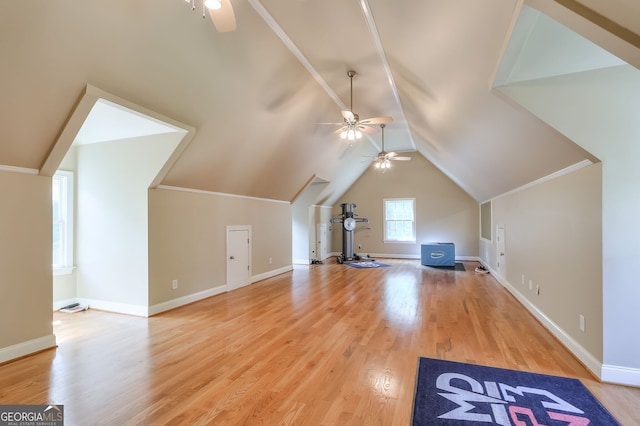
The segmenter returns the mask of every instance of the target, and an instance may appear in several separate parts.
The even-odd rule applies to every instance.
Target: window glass
[[[73,238],[72,234],[73,230],[73,219],[72,215],[73,211],[72,197],[73,185],[73,172],[59,171],[52,177],[52,207],[53,249],[52,264],[54,269],[58,269],[71,267],[73,263]]]
[[[384,231],[384,242],[415,242],[415,199],[384,199],[384,220],[385,224]]]

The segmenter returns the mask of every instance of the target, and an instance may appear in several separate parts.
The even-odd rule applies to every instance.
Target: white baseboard
[[[228,291],[227,284],[217,287],[174,299],[154,305],[150,306],[148,310],[148,317],[162,312],[205,299]],[[288,266],[251,277],[250,284],[268,278],[293,270],[293,265],[288,265]]]
[[[64,307],[77,302],[75,298],[71,298],[69,299],[61,300],[53,302],[53,311],[56,311]]]
[[[421,259],[421,254],[399,254],[369,253],[370,258],[384,258],[391,259],[395,258],[400,259]],[[476,256],[455,256],[455,261],[480,261],[480,258]],[[359,255],[364,256],[363,253]]]
[[[287,266],[270,271],[261,274],[255,275],[251,277],[251,283],[253,283],[275,276],[279,275],[283,273],[288,272],[293,270],[293,265],[287,265]],[[308,260],[305,264],[309,264]]]
[[[553,321],[543,312],[533,304],[519,291],[505,279],[498,275],[496,271],[485,265],[490,271],[495,279],[509,291],[521,304],[571,352],[597,377],[601,378],[602,363]]]
[[[143,305],[137,305],[113,302],[95,299],[77,298],[76,301],[81,305],[85,305],[91,308],[117,313],[130,315],[144,317],[148,317],[148,307]]]
[[[148,316],[150,316],[185,305],[223,293],[227,291],[227,286],[223,285],[196,293],[181,297],[157,304],[148,307]]]
[[[604,364],[602,367],[601,381],[605,382],[629,386],[640,387],[640,369],[623,367]]]
[[[55,334],[49,335],[23,342],[0,349],[0,363],[6,362],[18,358],[37,352],[47,349],[56,347],[57,346]]]

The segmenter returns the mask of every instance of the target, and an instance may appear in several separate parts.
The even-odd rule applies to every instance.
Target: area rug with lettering
[[[575,379],[496,368],[420,357],[418,365],[412,420],[412,425],[457,425],[462,426],[495,424],[507,426],[532,425],[561,426],[574,425],[620,425],[606,409],[588,390],[579,380]]]
[[[386,267],[390,267],[390,265],[375,261],[360,261],[358,262],[345,262],[343,263],[347,265],[356,268],[373,268]]]

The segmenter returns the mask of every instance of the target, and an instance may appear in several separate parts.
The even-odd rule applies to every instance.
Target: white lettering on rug
[[[522,386],[512,386],[500,383],[486,381],[484,385],[474,378],[458,373],[443,373],[436,379],[436,387],[444,392],[437,394],[456,404],[458,406],[437,418],[473,422],[492,423],[505,426],[527,424],[522,421],[522,417],[526,417],[532,425],[542,425],[535,417],[533,410],[529,407],[519,405],[517,397],[532,396],[538,397],[538,402],[552,419],[562,419],[570,425],[586,425],[590,423],[589,418],[573,414],[584,415],[583,411],[548,390]],[[553,411],[562,411],[558,413]]]

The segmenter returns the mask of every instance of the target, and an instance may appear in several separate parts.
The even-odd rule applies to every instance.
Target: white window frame
[[[54,275],[62,275],[69,274],[73,271],[74,248],[74,217],[73,213],[74,209],[74,173],[71,171],[58,170],[52,178],[52,210],[55,206],[53,205],[54,187],[54,183],[56,180],[60,182],[60,214],[61,216],[60,225],[63,229],[61,236],[62,263],[57,264],[52,264]],[[54,228],[56,223],[51,223]],[[55,214],[52,214],[52,221]]]
[[[384,198],[383,201],[383,219],[384,227],[383,225],[384,243],[416,243],[416,198]],[[411,238],[407,239],[393,238],[388,235],[388,222],[396,220],[392,219],[387,219],[387,204],[390,202],[397,202],[399,201],[411,201],[413,209],[411,221]]]

